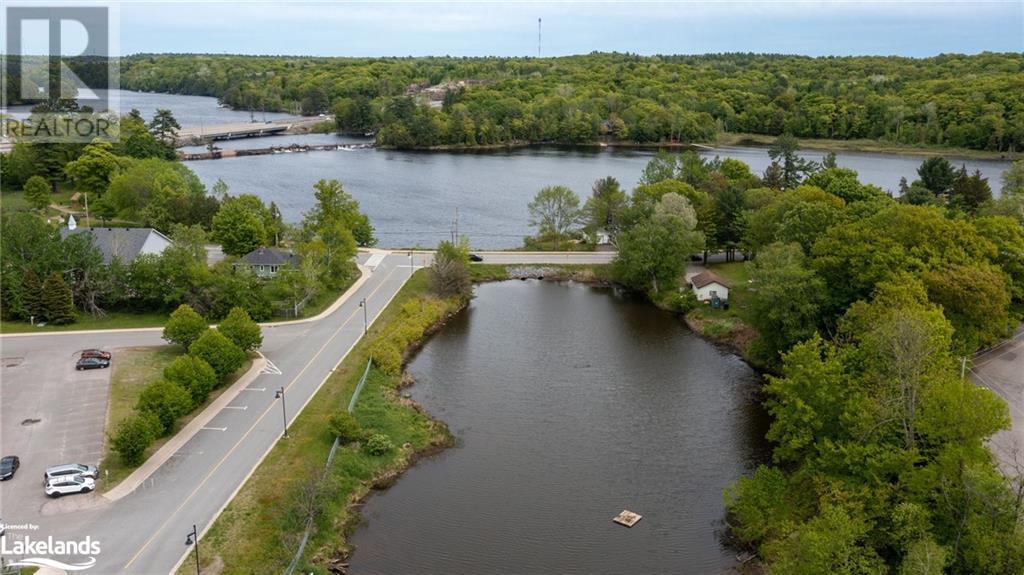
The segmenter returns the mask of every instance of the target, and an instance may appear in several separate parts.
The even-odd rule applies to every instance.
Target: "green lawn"
[[[304,519],[301,509],[308,509],[308,501],[302,495],[323,470],[333,439],[327,425],[328,418],[346,406],[367,362],[369,344],[376,336],[398,328],[397,319],[404,303],[426,296],[429,288],[426,273],[419,270],[401,290],[370,329],[369,337],[362,339],[309,403],[290,428],[289,438],[277,444],[205,535],[202,544],[206,550],[201,558],[205,566],[216,564],[223,566],[222,574],[238,574],[282,572],[297,549]],[[371,428],[388,435],[397,447],[392,453],[381,456],[367,456],[353,446],[340,449],[321,489],[320,508],[315,529],[298,572],[326,574],[326,561],[344,549],[355,511],[349,508],[350,499],[366,492],[375,478],[392,473],[404,466],[413,452],[448,440],[446,429],[406,403],[394,391],[402,379],[372,369],[354,415],[364,429]],[[184,574],[194,572],[194,565],[184,565],[178,572]],[[408,442],[410,449],[400,448]],[[450,303],[453,312],[458,305]]]
[[[344,284],[337,289],[333,290],[327,290],[311,298],[306,304],[296,318],[288,318],[284,320],[291,319],[302,319],[312,317],[318,315],[330,306],[356,282],[360,276],[357,272],[351,276]],[[281,318],[272,318],[272,321]]]
[[[749,323],[749,303],[751,295],[751,285],[749,281],[749,269],[746,262],[731,262],[707,265],[708,269],[729,281],[730,285],[729,296],[730,310],[721,310],[722,314],[737,317]],[[718,313],[718,310],[708,310],[709,312]]]
[[[175,359],[184,353],[184,349],[176,345],[130,348],[117,351],[113,358],[106,427],[106,434],[113,434],[119,423],[134,413],[139,396],[146,385],[161,378],[163,369]],[[107,443],[102,462],[104,473],[100,491],[108,492],[137,468],[125,465]],[[250,359],[224,384],[213,391],[206,402],[178,421],[177,429],[184,426],[251,367]],[[169,440],[173,435],[156,440],[145,453],[147,459]]]
[[[96,317],[86,314],[79,313],[77,322],[71,324],[59,325],[33,326],[27,322],[13,321],[0,321],[0,333],[31,333],[56,331],[117,329],[140,328],[162,327],[168,318],[168,314],[164,312],[112,312]]]

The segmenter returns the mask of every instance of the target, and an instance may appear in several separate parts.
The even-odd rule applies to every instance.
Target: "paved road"
[[[114,503],[95,496],[76,496],[59,499],[60,506],[45,514],[37,502],[16,500],[0,490],[3,518],[6,523],[33,523],[41,527],[30,534],[33,539],[46,538],[77,540],[89,535],[103,546],[91,573],[134,573],[161,574],[170,572],[189,550],[184,545],[185,535],[194,523],[204,532],[282,434],[281,403],[274,398],[274,390],[284,386],[291,421],[363,334],[363,314],[358,302],[365,298],[370,322],[375,319],[411,275],[408,252],[361,254],[360,260],[373,270],[369,278],[337,309],[318,321],[264,328],[263,353],[276,369],[259,376],[234,402],[188,442],[139,489]],[[161,344],[159,330],[94,332],[87,334],[61,333],[0,339],[0,355],[33,359],[52,354],[62,361],[38,369],[53,370],[53,381],[64,381],[61,367],[74,350],[90,347],[112,348]],[[41,404],[56,400],[49,378],[38,391],[1,388],[6,429],[9,409],[12,420],[20,421],[23,413],[41,412]],[[553,254],[508,253],[483,255],[489,263],[604,263],[615,255],[605,253]],[[56,440],[54,428],[48,428],[47,439],[12,435],[13,446],[30,450],[21,454],[32,463],[14,481],[36,481],[42,467],[53,462],[35,462],[33,440],[49,446]],[[102,427],[102,415],[88,413],[67,425],[84,425],[94,437],[96,422]],[[75,397],[69,394],[51,413],[77,412]],[[429,264],[429,254],[413,254],[414,266]],[[96,394],[107,385],[100,383],[88,393]],[[8,532],[8,539],[22,537],[22,532]],[[0,445],[7,452],[7,437],[2,437]],[[91,452],[83,451],[72,454],[84,458]]]
[[[971,377],[975,382],[992,390],[1004,398],[1008,404],[1013,424],[1010,430],[998,433],[992,440],[991,445],[1005,471],[1012,473],[1020,473],[1024,468],[1024,324],[1015,333],[1013,338],[996,347],[976,355],[973,359]]]

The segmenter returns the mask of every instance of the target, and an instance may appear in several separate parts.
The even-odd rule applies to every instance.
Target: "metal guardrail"
[[[292,575],[297,567],[304,553],[307,544],[312,532],[313,524],[313,517],[307,517],[306,523],[302,539],[295,555],[289,565],[284,571],[284,575]],[[372,365],[372,358],[370,358],[359,382],[348,405],[347,412],[352,413],[367,379]],[[322,482],[326,477],[340,444],[340,438],[336,437],[334,441],[325,464],[324,470],[320,480]]]

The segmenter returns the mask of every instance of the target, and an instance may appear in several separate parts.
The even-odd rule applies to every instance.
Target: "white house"
[[[729,283],[723,278],[709,271],[703,271],[690,278],[690,284],[698,301],[710,301],[717,297],[719,300],[728,301],[729,297]]]

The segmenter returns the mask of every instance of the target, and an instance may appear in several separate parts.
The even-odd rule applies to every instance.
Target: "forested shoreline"
[[[213,96],[234,108],[307,114],[334,113],[340,132],[376,134],[378,144],[400,148],[489,145],[516,142],[586,143],[604,140],[647,142],[710,142],[720,133],[789,134],[803,138],[866,139],[908,146],[940,146],[1013,153],[1024,146],[1024,56],[1017,54],[942,55],[931,58],[873,57],[814,58],[798,56],[739,54],[688,56],[648,56],[596,53],[562,58],[329,58],[210,55],[137,55],[121,59],[121,84],[125,89]]]

